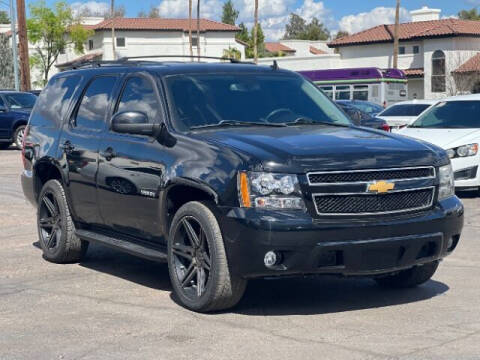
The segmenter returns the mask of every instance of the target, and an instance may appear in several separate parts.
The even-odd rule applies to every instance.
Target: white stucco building
[[[404,70],[409,80],[408,87],[409,98],[420,98],[433,99],[460,93],[472,92],[475,88],[480,88],[480,65],[475,69],[475,64],[480,63],[475,56],[480,52],[480,22],[455,19],[440,19],[440,10],[425,7],[419,10],[411,11],[412,22],[400,24],[399,68]],[[327,44],[331,51],[323,54],[300,56],[296,51],[294,56],[278,58],[279,65],[292,70],[311,70],[335,68],[375,67],[384,68],[393,67],[393,41],[394,25],[380,25],[333,41]],[[297,44],[281,41],[280,43],[296,49]],[[261,59],[263,63],[270,63],[273,59]]]

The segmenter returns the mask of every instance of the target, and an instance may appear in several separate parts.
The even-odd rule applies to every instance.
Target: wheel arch
[[[218,195],[209,185],[188,179],[178,178],[171,181],[164,191],[160,198],[160,209],[162,229],[163,234],[168,235],[169,228],[175,214],[181,206],[190,201],[211,201],[218,205]]]
[[[64,180],[63,173],[60,169],[59,165],[49,159],[44,159],[36,162],[34,166],[33,176],[34,182],[34,190],[35,198],[39,198],[38,197],[44,184],[48,181],[54,179],[58,180],[62,185],[65,184]]]

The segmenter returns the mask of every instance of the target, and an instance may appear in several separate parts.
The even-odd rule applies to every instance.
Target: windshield
[[[424,128],[480,128],[480,119],[478,115],[480,112],[480,101],[450,101],[446,102],[441,102],[424,114],[409,127]]]
[[[174,125],[178,130],[187,131],[194,128],[237,125],[248,126],[310,125],[326,123],[334,125],[349,126],[351,121],[326,96],[313,85],[299,76],[278,74],[247,74],[218,73],[214,74],[195,74],[175,75],[167,77],[166,81],[173,104]]]
[[[426,104],[404,104],[402,105],[394,105],[386,109],[386,110],[379,114],[379,116],[390,116],[394,117],[398,116],[411,116],[411,117],[420,115],[424,111],[432,105]]]
[[[21,109],[25,108],[29,109],[33,108],[37,98],[36,96],[32,94],[22,93],[13,93],[9,94],[4,95],[11,109]]]

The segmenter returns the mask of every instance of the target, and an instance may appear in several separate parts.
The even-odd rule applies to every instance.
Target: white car
[[[407,101],[396,103],[390,106],[376,116],[378,118],[385,120],[392,130],[395,131],[401,128],[411,124],[423,113],[430,108],[430,107],[438,102],[438,100],[410,100],[412,101]]]
[[[410,126],[399,131],[400,134],[429,142],[438,146],[446,150],[451,160],[454,172],[455,184],[456,188],[476,188],[480,187],[480,155],[479,151],[480,137],[480,94],[452,97],[442,100],[421,116]]]

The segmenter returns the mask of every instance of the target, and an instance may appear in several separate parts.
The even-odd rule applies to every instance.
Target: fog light
[[[264,261],[265,266],[270,268],[278,264],[280,260],[280,255],[273,251],[270,251],[265,254]]]
[[[450,237],[447,244],[447,250],[450,250],[453,246],[454,241],[453,237]]]

